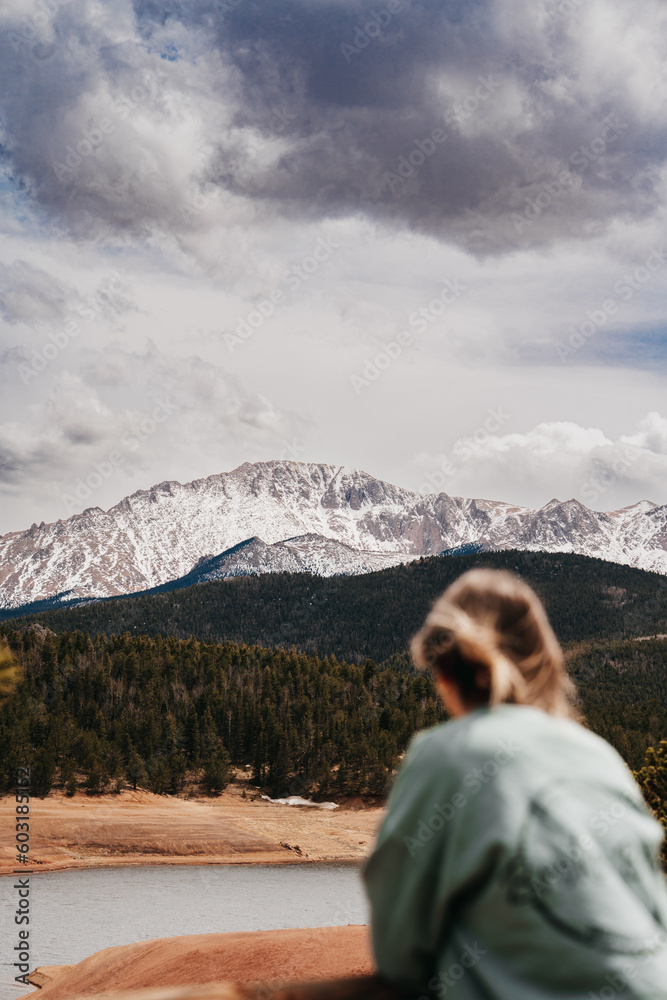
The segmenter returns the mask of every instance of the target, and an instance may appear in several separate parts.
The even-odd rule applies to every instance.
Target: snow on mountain
[[[322,575],[361,573],[472,544],[491,549],[515,548],[538,551],[576,552],[667,574],[667,506],[659,507],[647,501],[610,513],[593,512],[577,501],[553,500],[537,511],[500,502],[454,498],[446,494],[422,495],[387,484],[359,470],[322,464],[278,461],[243,465],[233,471],[187,483],[166,482],[127,497],[108,511],[92,507],[73,517],[0,537],[0,607],[11,608],[66,593],[68,598],[113,596],[148,589],[176,580],[210,579],[248,573],[303,570]]]
[[[169,584],[169,589],[235,576],[275,572],[306,572],[316,575],[356,575],[390,567],[417,557],[395,553],[362,552],[335,540],[312,534],[305,534],[269,545],[260,538],[254,537],[238,544],[218,556],[203,560],[188,574]]]

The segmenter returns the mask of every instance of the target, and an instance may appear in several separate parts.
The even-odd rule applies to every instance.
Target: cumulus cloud
[[[635,434],[622,436],[621,441],[629,445],[634,446],[659,456],[667,456],[667,420],[654,410],[638,423],[638,430]]]
[[[644,499],[661,501],[667,470],[667,420],[655,411],[640,420],[634,433],[620,435],[613,441],[600,428],[582,426],[570,421],[543,422],[526,432],[492,433],[483,425],[457,440],[448,453],[437,455],[419,454],[415,460],[424,477],[421,486],[423,492],[445,491],[451,494],[474,495],[484,498],[512,499],[502,492],[508,482],[513,483],[513,490],[522,493],[524,503],[539,507],[552,498],[567,500],[575,496],[592,509],[605,510],[616,509]]]

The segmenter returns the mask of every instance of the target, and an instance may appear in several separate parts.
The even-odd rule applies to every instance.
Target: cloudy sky
[[[3,0],[0,12],[0,332],[1,533],[60,518],[89,506],[109,507],[123,496],[169,478],[182,482],[232,469],[245,461],[284,459],[346,464],[415,490],[494,498],[535,506],[575,496],[595,509],[612,509],[645,499],[667,503],[666,307],[667,303],[667,6],[660,0],[241,0]]]

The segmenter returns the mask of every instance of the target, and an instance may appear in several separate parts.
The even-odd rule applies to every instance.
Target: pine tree
[[[200,744],[199,725],[196,711],[192,703],[188,709],[184,728],[185,748],[189,763],[195,767],[199,764],[200,758]]]
[[[36,752],[31,768],[31,790],[32,794],[38,797],[43,798],[47,796],[51,790],[55,776],[56,770],[56,765],[52,752],[47,748],[43,748]]]
[[[288,790],[289,776],[291,768],[291,762],[288,749],[288,741],[285,734],[281,733],[278,741],[277,750],[274,758],[270,763],[268,779],[272,795],[276,796],[280,795]]]
[[[266,740],[266,735],[263,731],[256,740],[253,758],[252,783],[261,788],[265,786],[266,782],[266,761],[267,757]]]
[[[172,785],[172,778],[171,769],[167,760],[160,758],[155,758],[150,762],[148,780],[149,788],[153,793],[162,795],[167,793],[170,789]]]
[[[148,779],[148,775],[143,762],[136,750],[132,750],[126,768],[125,773],[127,778],[132,784],[134,790],[137,791],[137,784],[144,784]]]
[[[207,795],[212,796],[217,796],[226,788],[230,781],[231,773],[229,754],[224,748],[219,748],[206,765],[203,776],[202,783]]]
[[[168,790],[172,795],[182,791],[184,786],[187,769],[187,760],[184,751],[179,751],[170,758],[171,783]]]
[[[105,765],[102,761],[94,759],[88,767],[85,782],[85,786],[89,795],[94,795],[103,793],[108,783],[108,773]]]
[[[61,762],[59,777],[63,787],[67,788],[71,780],[75,773],[74,762],[69,756]]]

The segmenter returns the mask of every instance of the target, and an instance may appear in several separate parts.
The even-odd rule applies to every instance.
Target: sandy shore
[[[368,855],[383,814],[381,808],[344,808],[328,811],[312,808],[277,805],[259,800],[244,799],[238,786],[232,786],[218,798],[181,799],[137,790],[94,798],[78,792],[72,799],[53,791],[47,798],[30,800],[30,867],[35,871],[142,864],[296,863],[306,861],[361,860]],[[10,795],[0,799],[0,875],[10,874],[17,868],[15,844],[15,801]]]
[[[152,987],[181,986],[225,981],[242,984],[261,981],[274,991],[291,982],[318,981],[372,973],[374,969],[368,927],[351,925],[342,927],[196,935],[160,939],[105,949],[72,966],[45,967],[33,973],[35,983],[40,985],[39,1000],[67,1000],[71,997]]]

